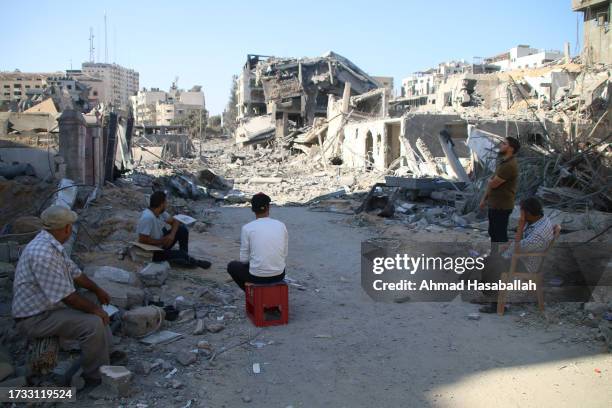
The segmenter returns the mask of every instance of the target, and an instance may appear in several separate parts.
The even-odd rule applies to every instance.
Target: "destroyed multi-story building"
[[[138,92],[135,96],[130,97],[131,106],[134,113],[135,123],[138,126],[168,126],[174,124],[182,119],[187,117],[193,112],[201,112],[205,111],[205,96],[200,86],[194,86],[188,91],[183,90],[178,88],[176,83],[173,83],[168,92],[155,88],[148,90],[144,88]]]
[[[358,95],[384,86],[347,59],[333,52],[329,52],[320,57],[310,58],[283,58],[249,55],[246,63],[238,79],[237,99],[239,127],[236,132],[237,140],[241,143],[256,143],[275,134],[279,139],[289,135],[290,131],[313,125],[316,117],[323,118],[327,115],[328,102],[330,95],[343,95],[346,82],[350,84],[351,95]]]
[[[572,0],[572,9],[577,12],[581,12],[583,19],[583,58],[586,63],[598,63],[609,64],[612,60],[612,33],[610,27],[610,17],[612,14],[612,1],[608,0]]]
[[[60,72],[50,73],[26,73],[17,70],[13,72],[0,72],[0,88],[2,92],[0,94],[0,106],[4,106],[11,101],[18,101],[23,99],[27,99],[29,95],[31,95],[42,92],[43,89],[47,87],[49,79],[54,77],[64,75]]]

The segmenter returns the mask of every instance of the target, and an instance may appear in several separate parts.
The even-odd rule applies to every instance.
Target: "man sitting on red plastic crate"
[[[288,247],[288,234],[284,223],[269,217],[271,198],[263,193],[258,193],[252,197],[251,204],[256,219],[242,227],[241,236],[240,261],[231,261],[228,265],[228,272],[241,289],[245,291],[245,283],[272,283],[282,281],[285,276],[285,270]]]

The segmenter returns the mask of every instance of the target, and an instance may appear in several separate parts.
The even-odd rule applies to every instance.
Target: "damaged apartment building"
[[[267,142],[275,136],[280,139],[303,132],[303,130],[313,126],[317,118],[325,118],[327,114],[329,97],[343,95],[346,83],[350,84],[351,95],[359,95],[387,85],[391,95],[393,85],[391,78],[370,76],[346,58],[333,52],[329,52],[320,57],[310,58],[281,58],[256,55],[248,55],[246,63],[238,79],[237,88],[238,128],[236,132],[236,141],[244,145],[253,145]]]
[[[463,61],[446,62],[426,71],[414,74],[403,81],[401,96],[393,97],[392,81],[369,76],[345,58],[333,53],[318,58],[282,59],[250,55],[238,82],[239,127],[236,132],[236,143],[240,146],[271,144],[296,154],[305,153],[326,167],[339,165],[358,174],[373,173],[411,178],[445,179],[461,183],[476,182],[494,169],[496,145],[505,137],[511,136],[519,139],[525,148],[522,153],[527,164],[523,193],[563,197],[590,194],[590,203],[603,210],[612,209],[612,195],[597,188],[598,183],[608,183],[610,147],[604,142],[610,133],[609,103],[610,93],[610,65],[605,63],[584,64],[583,57],[569,58],[569,44],[565,44],[565,52],[541,50],[524,45],[520,45],[503,54],[470,64]],[[596,157],[581,155],[579,161],[571,156],[597,145]],[[570,186],[568,191],[546,190],[561,185]],[[588,24],[584,30],[594,30]]]

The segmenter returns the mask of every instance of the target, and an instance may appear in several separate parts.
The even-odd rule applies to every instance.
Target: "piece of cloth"
[[[172,243],[161,251],[154,251],[153,260],[155,262],[161,262],[166,261],[181,266],[195,266],[194,260],[188,254],[189,230],[182,224],[180,224],[175,235],[175,237]],[[172,231],[169,229],[163,229],[162,234],[163,237],[167,235]],[[179,249],[172,249],[178,241],[179,245]]]
[[[264,277],[253,275],[250,272],[250,264],[239,261],[233,261],[228,264],[227,270],[229,274],[239,287],[244,291],[245,289],[245,283],[263,283],[261,284],[279,282],[283,280],[285,276],[285,271],[277,275]]]
[[[148,236],[152,239],[158,240],[162,238],[164,229],[168,226],[167,222],[171,217],[167,212],[163,212],[158,216],[155,215],[152,210],[147,208],[142,213],[137,225],[136,231],[140,236],[140,234]]]
[[[63,246],[47,230],[42,230],[26,247],[21,255],[16,268],[13,289],[12,314],[14,318],[20,318],[37,315],[45,311],[66,307],[61,300],[75,291],[73,279],[79,276],[82,272],[66,253]]]
[[[288,234],[285,224],[280,221],[267,217],[261,217],[243,226],[241,232],[240,262],[249,263],[251,275],[263,277],[274,276],[281,274],[285,270],[288,247]]]
[[[489,222],[488,229],[488,233],[490,237],[492,243],[508,242],[508,228],[509,218],[512,212],[512,209],[507,210],[490,208],[488,210],[488,218]]]
[[[49,310],[32,317],[17,321],[16,326],[17,330],[30,339],[55,336],[71,340],[78,340],[81,349],[83,376],[89,379],[100,379],[99,366],[110,364],[109,357],[110,348],[112,343],[112,336],[109,326],[105,325],[99,316],[70,308]]]
[[[521,240],[519,244],[519,252],[541,252],[547,249],[554,236],[554,227],[548,217],[542,216],[539,220],[526,226]],[[544,257],[525,257],[520,259],[525,265],[527,272],[533,273],[537,272]],[[514,242],[502,255],[505,259],[510,259],[514,253],[515,247]]]
[[[518,182],[518,164],[515,156],[509,157],[511,158],[504,159],[497,165],[495,175],[506,181],[496,188],[490,190],[487,202],[489,208],[507,210],[512,210],[514,206]]]

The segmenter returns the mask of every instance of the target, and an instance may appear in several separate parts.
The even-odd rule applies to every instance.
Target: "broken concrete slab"
[[[92,277],[103,279],[113,282],[130,285],[138,285],[138,279],[134,273],[123,269],[111,266],[87,266],[83,271],[87,276]]]
[[[162,330],[162,331],[152,334],[140,339],[141,342],[145,344],[152,345],[165,344],[174,341],[184,336],[182,334],[166,330]]]
[[[207,331],[211,333],[217,333],[223,330],[225,327],[223,324],[219,323],[210,323],[206,325],[206,327]]]
[[[120,397],[124,397],[130,395],[130,387],[133,376],[132,372],[123,366],[112,366],[109,365],[100,367],[100,372],[102,381],[102,385],[104,385],[115,394]]]
[[[194,327],[193,335],[199,335],[203,334],[206,330],[205,324],[203,319],[197,319],[195,329]]]
[[[166,261],[158,263],[153,262],[146,265],[143,269],[138,272],[138,275],[140,279],[145,286],[162,286],[165,282],[168,277],[170,269],[170,264]]]
[[[144,299],[144,292],[142,289],[129,285],[113,282],[106,279],[93,277],[92,280],[109,294],[111,298],[111,303],[122,309],[129,309],[135,306],[143,305]]]
[[[140,307],[126,311],[122,317],[122,329],[124,334],[131,337],[141,337],[159,330],[162,326],[165,318],[165,312],[162,308],[155,306],[148,306],[144,307]]]

